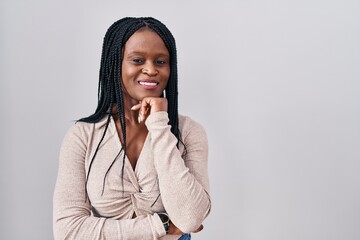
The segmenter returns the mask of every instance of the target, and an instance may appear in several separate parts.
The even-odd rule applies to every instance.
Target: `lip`
[[[157,88],[159,84],[159,82],[154,80],[150,80],[146,79],[148,80],[139,80],[137,81],[139,85],[143,88],[147,90],[152,90]]]

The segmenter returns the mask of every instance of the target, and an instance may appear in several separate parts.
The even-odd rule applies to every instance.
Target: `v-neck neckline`
[[[126,155],[124,151],[123,154],[125,154],[125,163],[126,165],[124,167],[130,166],[129,167],[133,175],[137,178],[136,173],[138,168],[139,162],[142,158],[143,153],[145,148],[148,141],[149,136],[149,132],[148,132],[145,138],[144,143],[137,159],[134,170],[129,159],[127,155]],[[113,131],[112,134],[116,134],[117,145],[123,150],[123,145],[121,142],[120,137],[117,130],[116,123],[112,115],[111,117],[111,123],[112,121],[111,127]]]
[[[144,142],[139,154],[138,158],[136,162],[134,170],[128,157],[124,152],[125,155],[126,160],[127,158],[127,162],[130,166],[131,170],[135,173],[137,172],[138,166],[142,157],[144,150],[144,149],[146,145],[149,134],[148,132],[145,138]],[[119,139],[118,139],[121,145],[122,145],[120,141],[120,139]],[[119,136],[117,137],[119,138]]]

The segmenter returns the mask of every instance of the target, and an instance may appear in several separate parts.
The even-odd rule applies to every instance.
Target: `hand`
[[[169,225],[168,234],[171,235],[183,235],[184,233],[179,229],[170,221]],[[195,233],[199,232],[204,228],[202,224],[199,228],[194,231],[191,232]]]
[[[134,105],[131,109],[132,110],[139,110],[139,112],[138,119],[139,123],[146,120],[147,117],[152,113],[162,111],[167,111],[167,100],[166,98],[154,97],[146,97],[138,104]]]
[[[180,235],[185,234],[179,229],[170,221],[169,223],[168,234],[171,235]]]

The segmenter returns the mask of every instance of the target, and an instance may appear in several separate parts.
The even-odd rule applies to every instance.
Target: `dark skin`
[[[122,75],[122,80],[125,116],[126,122],[126,128],[127,140],[126,138],[127,150],[126,154],[134,171],[135,170],[137,162],[145,141],[148,131],[145,122],[148,116],[153,113],[161,111],[167,111],[167,99],[160,97],[166,87],[170,74],[169,53],[162,39],[153,31],[146,29],[140,29],[132,35],[126,43],[123,50]],[[117,114],[113,114],[118,134],[122,143],[123,143],[121,126]],[[168,234],[184,234],[170,221]],[[202,224],[198,229],[192,232],[197,232],[203,230]],[[118,112],[115,106],[113,113]]]
[[[122,75],[122,81],[124,102],[125,116],[127,128],[127,156],[134,170],[143,145],[148,131],[144,123],[149,114],[158,111],[167,111],[167,100],[160,97],[167,84],[170,74],[169,53],[161,38],[154,32],[144,29],[142,29],[133,34],[126,43],[123,50]],[[116,120],[119,136],[122,136],[120,122]],[[137,107],[131,111],[133,106],[140,106],[139,103],[142,103],[142,107]],[[139,117],[143,118],[139,121]]]

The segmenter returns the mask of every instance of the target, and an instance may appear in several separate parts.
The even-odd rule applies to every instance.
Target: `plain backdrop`
[[[360,240],[360,0],[314,0],[292,1],[281,0],[197,1],[126,1],[64,0],[60,1],[38,0],[0,0],[0,96],[1,118],[0,131],[1,147],[0,152],[1,208],[0,239],[26,239],[43,240],[52,239],[52,197],[57,171],[59,149],[65,133],[75,120],[93,113],[96,107],[98,74],[103,35],[113,22],[125,16],[153,16],[164,22],[174,34],[178,46],[180,112],[202,123],[207,132],[210,146],[209,168],[212,202],[212,212],[204,223],[205,229],[192,237],[198,240],[236,239],[253,240]]]

